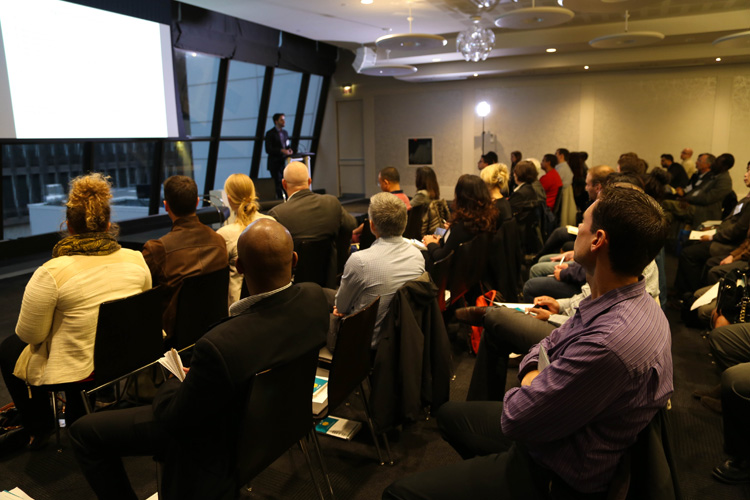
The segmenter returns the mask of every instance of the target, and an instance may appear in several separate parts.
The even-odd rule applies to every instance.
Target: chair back
[[[734,191],[730,191],[724,198],[722,201],[722,220],[723,220],[730,216],[733,212],[735,208],[738,203],[737,195]]]
[[[94,353],[94,381],[97,386],[120,378],[159,359],[163,353],[162,328],[162,302],[164,290],[160,286],[136,295],[102,303],[99,307]]]
[[[246,403],[240,425],[237,444],[237,486],[241,487],[249,482],[295,443],[301,440],[311,430],[311,401],[318,358],[319,346],[286,363],[255,375]]]
[[[487,268],[492,234],[484,232],[478,234],[470,240],[463,243],[455,250],[448,279],[448,287],[450,291],[450,303],[454,303],[464,296],[470,289],[479,283]]]
[[[429,208],[429,204],[424,204],[412,208],[408,211],[407,224],[402,237],[420,240],[424,236],[422,233],[423,220]]]
[[[328,286],[330,266],[331,264],[331,254],[333,247],[333,242],[331,238],[308,239],[294,239],[294,250],[298,256],[298,260],[294,275],[294,279],[295,283],[308,282],[312,282],[316,283],[322,287]]]
[[[182,282],[178,295],[175,322],[171,346],[179,350],[192,345],[207,332],[211,325],[228,316],[228,296],[229,268],[226,267],[213,272],[187,277]]]
[[[449,254],[440,260],[433,262],[428,260],[428,268],[427,270],[433,282],[438,287],[437,297],[439,309],[444,312],[447,308],[445,301],[445,292],[448,286],[448,281],[450,273],[454,252],[453,250]]]
[[[518,225],[513,217],[504,221],[492,237],[488,260],[488,269],[487,274],[490,289],[496,289],[501,295],[503,300],[509,302],[516,302],[518,298],[521,266],[523,262],[519,243]]]
[[[335,349],[329,374],[328,391],[328,412],[335,410],[362,381],[369,374],[371,366],[371,341],[379,307],[380,296],[363,309],[356,313],[346,317],[340,322]]]

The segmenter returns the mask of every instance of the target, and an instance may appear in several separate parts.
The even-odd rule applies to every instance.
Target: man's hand
[[[554,276],[557,281],[561,281],[561,279],[560,275],[561,271],[568,268],[568,264],[564,263],[556,265],[554,271]]]
[[[533,304],[537,306],[544,306],[549,310],[551,314],[558,314],[560,310],[559,302],[555,299],[549,296],[539,296],[534,299]]]
[[[720,265],[725,265],[730,264],[734,262],[734,257],[731,255],[728,256],[720,261]]]
[[[339,311],[335,305],[332,312],[332,314],[335,316],[340,317],[344,317],[345,315],[339,312]]]
[[[539,375],[540,371],[538,370],[532,370],[525,375],[521,382],[521,386],[526,386],[531,385],[532,382],[534,378]]]
[[[712,312],[711,323],[714,328],[718,328],[724,326],[730,325],[731,324],[723,314],[716,309]]]
[[[678,197],[684,197],[685,195],[684,189],[680,187],[677,187],[675,190]]]
[[[423,244],[426,246],[430,244],[431,243],[439,243],[440,239],[440,237],[436,235],[425,235],[422,240]]]
[[[712,241],[712,235],[702,235],[700,239],[702,241]]]
[[[526,312],[540,320],[544,321],[548,321],[551,314],[548,310],[539,308],[528,308]]]
[[[563,261],[568,261],[572,260],[574,255],[574,251],[571,250],[552,257],[551,256],[550,261],[555,262]]]

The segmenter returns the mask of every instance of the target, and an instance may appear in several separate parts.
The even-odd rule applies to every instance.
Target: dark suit
[[[333,248],[329,269],[335,270],[337,262],[336,242],[339,236],[352,231],[357,225],[356,219],[343,208],[337,198],[331,195],[321,195],[313,192],[308,189],[304,189],[294,193],[285,203],[276,206],[267,213],[273,217],[280,223],[287,228],[295,240],[308,239],[331,238]]]
[[[275,183],[277,199],[283,199],[283,188],[281,182],[283,175],[283,171],[285,164],[285,156],[281,149],[287,149],[288,134],[283,128],[279,131],[275,126],[267,131],[265,137],[265,149],[268,156],[267,167]]]
[[[235,498],[235,470],[238,427],[254,374],[283,363],[324,344],[329,321],[327,301],[321,288],[314,284],[305,283],[293,286],[258,302],[242,313],[218,324],[196,343],[190,371],[183,383],[171,378],[161,388],[151,406],[92,414],[82,418],[71,429],[76,456],[90,484],[100,498],[136,498],[122,467],[121,456],[154,454],[166,459],[163,479],[165,498]]]

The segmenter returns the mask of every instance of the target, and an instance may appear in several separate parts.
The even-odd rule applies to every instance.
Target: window
[[[174,62],[181,93],[180,100],[182,109],[185,134],[189,137],[209,137],[211,132],[220,60],[219,58],[191,52],[176,50]]]
[[[230,61],[227,81],[227,85],[221,132],[222,137],[235,136],[254,136],[256,132],[260,99],[262,92],[266,67],[239,61]]]

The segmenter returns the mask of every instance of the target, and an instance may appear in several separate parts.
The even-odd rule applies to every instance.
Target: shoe
[[[50,430],[34,436],[32,436],[31,441],[27,443],[27,448],[31,451],[37,451],[43,449],[48,444],[49,440],[52,435],[54,431]]]
[[[714,398],[708,396],[704,396],[700,398],[701,404],[705,407],[714,412],[722,415],[722,404],[720,399]]]
[[[705,396],[710,397],[716,399],[720,399],[721,395],[721,386],[722,385],[718,384],[711,389],[707,391],[696,390],[691,395],[696,399],[700,399]]]
[[[25,429],[21,428],[6,433],[0,436],[0,456],[5,456],[24,449],[29,443],[30,437],[28,433]]]
[[[750,483],[750,461],[730,459],[713,469],[712,474],[714,478],[721,482],[729,484],[741,484]]]
[[[474,326],[484,326],[484,317],[488,307],[479,307],[473,306],[469,307],[460,308],[455,311],[455,316],[458,321],[464,323]]]

